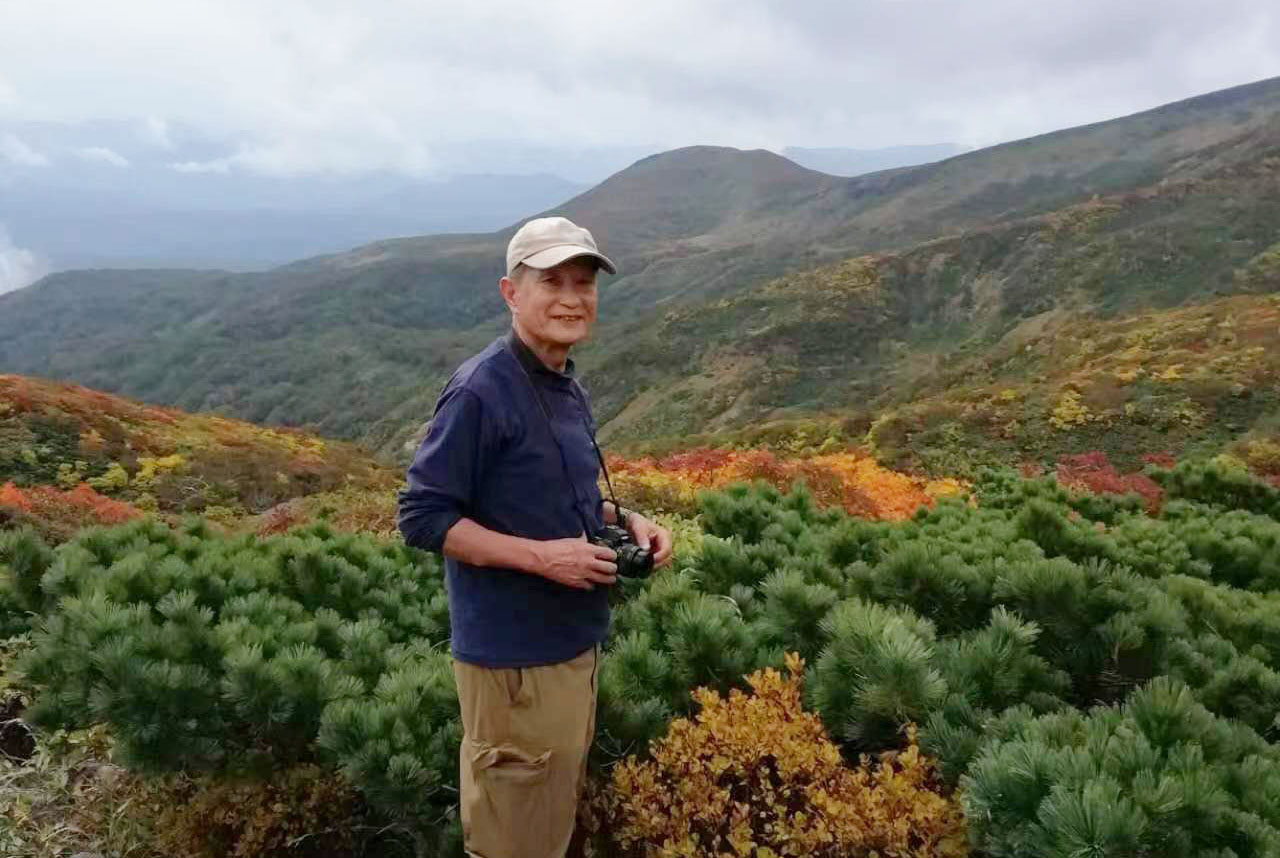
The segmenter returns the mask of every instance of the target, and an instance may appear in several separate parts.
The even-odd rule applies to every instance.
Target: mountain
[[[1109,449],[1126,461],[1145,451],[1173,449],[1280,421],[1280,326],[1273,325],[1280,288],[1280,135],[1259,138],[1253,157],[1187,181],[1171,181],[897,250],[865,255],[769,281],[713,305],[675,310],[625,345],[594,354],[591,388],[597,408],[614,416],[603,433],[609,442],[637,442],[808,414],[836,414],[882,420],[878,446],[910,455],[945,425],[972,461],[983,446],[999,451],[992,461],[1057,449]],[[1095,416],[1070,433],[1053,432],[1052,417],[1066,391],[1074,391]],[[888,441],[894,414],[913,414],[899,421],[898,437]]]
[[[845,179],[809,170],[770,152],[694,146],[646,158],[550,211],[590,226],[622,271],[602,288],[601,324],[580,360],[607,432],[616,438],[740,425],[780,409],[839,410],[872,402],[915,346],[939,356],[948,344],[991,341],[1029,317],[1063,306],[1104,313],[1202,298],[1205,291],[1237,289],[1233,273],[1277,240],[1270,167],[1280,150],[1280,79],[1271,79],[1118,119],[971,152],[936,163]],[[424,418],[450,368],[501,330],[506,319],[494,285],[513,225],[499,232],[389,240],[255,274],[195,272],[65,272],[0,298],[0,370],[64,378],[194,410],[217,410],[256,421],[308,426],[397,454]]]
[[[96,162],[56,168],[28,169],[9,177],[0,196],[0,224],[6,225],[16,245],[32,251],[54,269],[106,266],[266,268],[301,257],[347,249],[353,245],[391,236],[494,229],[582,190],[584,186],[550,175],[465,175],[436,180],[417,180],[387,173],[348,179],[320,178],[275,179],[203,173],[186,174],[136,165],[123,169]]]
[[[897,146],[873,149],[785,147],[782,151],[783,156],[807,168],[838,176],[854,176],[884,170],[936,162],[965,152],[967,148],[951,143]]]

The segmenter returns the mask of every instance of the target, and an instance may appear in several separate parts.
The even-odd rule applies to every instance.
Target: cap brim
[[[604,255],[585,247],[578,245],[560,245],[537,252],[521,261],[524,265],[537,269],[547,269],[573,258],[585,256],[595,259],[606,272],[612,275],[617,273],[616,266]]]

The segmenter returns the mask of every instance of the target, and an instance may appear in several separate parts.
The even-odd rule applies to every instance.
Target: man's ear
[[[499,281],[500,292],[504,301],[513,314],[518,311],[515,297],[516,291],[516,285],[510,277],[504,276]]]

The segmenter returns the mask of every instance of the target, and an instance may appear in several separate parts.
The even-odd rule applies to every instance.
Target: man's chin
[[[582,326],[560,326],[556,329],[548,332],[550,340],[558,345],[567,347],[572,346],[586,339],[589,333],[589,328],[583,324]]]

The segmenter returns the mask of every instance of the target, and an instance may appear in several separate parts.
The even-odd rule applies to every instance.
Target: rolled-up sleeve
[[[441,552],[448,529],[467,514],[474,500],[481,464],[485,459],[484,445],[493,434],[486,422],[482,401],[470,390],[459,387],[444,391],[438,403],[426,436],[419,446],[406,475],[407,486],[398,493],[398,527],[408,545],[430,551]]]

